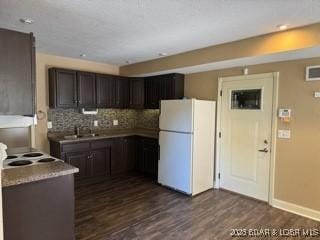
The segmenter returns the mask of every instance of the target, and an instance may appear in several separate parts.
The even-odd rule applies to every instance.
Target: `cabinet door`
[[[79,170],[79,172],[75,174],[75,178],[78,180],[80,180],[91,176],[91,171],[90,156],[91,156],[90,152],[76,152],[74,153],[66,153],[66,157],[65,158],[66,162],[78,168]]]
[[[184,75],[175,73],[173,74],[168,74],[159,76],[160,80],[160,99],[162,100],[179,99],[183,98],[184,94]]]
[[[145,138],[143,140],[143,157],[144,171],[145,175],[152,177],[153,179],[157,179],[158,169],[158,144],[157,140],[153,139]]]
[[[96,75],[97,87],[97,107],[100,108],[111,108],[115,107],[116,103],[115,95],[116,91],[115,86],[116,82],[115,81],[115,76],[109,75],[104,75],[98,74]]]
[[[128,152],[128,148],[127,143],[128,142],[126,138],[115,138],[113,144],[113,149],[111,161],[111,173],[112,175],[122,173],[129,171],[130,167],[130,166],[127,153]]]
[[[162,77],[160,83],[160,99],[162,100],[166,100],[175,99],[173,98],[174,94],[174,80],[169,78]]]
[[[139,109],[143,109],[144,107],[144,79],[142,78],[129,78],[130,92],[130,108]]]
[[[102,149],[94,150],[91,153],[91,162],[92,176],[95,177],[106,176],[110,175],[110,171],[111,151],[111,147],[110,147]]]
[[[33,115],[35,112],[35,79],[34,68],[35,64],[34,45],[34,40],[33,35],[0,28],[0,103],[0,115],[4,114],[17,115]]]
[[[97,104],[96,103],[96,85],[95,74],[93,73],[83,72],[79,72],[77,73],[78,85],[78,107],[81,108],[96,108]]]
[[[131,136],[129,137],[125,137],[123,140],[123,145],[122,149],[124,157],[124,161],[126,162],[126,168],[125,170],[126,172],[134,170],[135,166],[136,150],[136,138],[135,136]]]
[[[143,150],[143,138],[141,137],[136,137],[135,154],[135,163],[134,167],[135,171],[142,173],[144,172],[144,164],[143,155],[144,157]]]
[[[77,82],[76,71],[63,69],[49,69],[49,91],[50,107],[59,108],[77,108],[78,105],[77,102],[78,97],[77,92]]]
[[[158,76],[153,76],[155,77],[149,77],[145,78],[145,108],[150,109],[155,109],[159,108],[159,104],[160,96],[159,97],[160,80]]]
[[[116,98],[116,103],[115,107],[118,108],[128,108],[129,106],[129,81],[127,77],[116,76],[116,94],[115,92]]]

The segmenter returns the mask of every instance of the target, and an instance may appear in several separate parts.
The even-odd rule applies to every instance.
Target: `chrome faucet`
[[[75,128],[75,133],[78,137],[80,134],[80,128],[81,127],[77,126]]]

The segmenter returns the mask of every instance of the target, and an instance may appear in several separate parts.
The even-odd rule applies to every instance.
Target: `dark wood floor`
[[[208,191],[193,198],[188,197],[164,188],[141,176],[120,176],[119,177],[106,181],[84,185],[76,188],[76,240],[132,239],[184,239],[216,240],[237,239],[230,236],[231,229],[237,228],[256,229],[274,228],[278,229],[301,228],[315,228],[320,229],[320,223],[273,208],[264,203],[235,194],[219,190]],[[309,239],[307,238],[271,238],[275,239]],[[240,239],[262,239],[241,237]]]

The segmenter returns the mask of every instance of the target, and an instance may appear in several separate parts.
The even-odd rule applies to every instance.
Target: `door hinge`
[[[219,180],[221,176],[219,172],[218,174],[218,178]]]
[[[222,90],[220,90],[220,96],[222,96]]]
[[[221,138],[221,132],[219,132],[219,138]]]

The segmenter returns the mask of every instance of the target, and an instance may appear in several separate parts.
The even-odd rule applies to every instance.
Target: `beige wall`
[[[320,65],[320,58],[315,58],[311,59],[282,62],[249,66],[249,70],[250,74],[276,72],[280,72],[279,85],[279,98],[278,102],[280,108],[291,108],[293,112],[292,122],[289,124],[284,124],[278,121],[278,129],[291,129],[292,138],[289,140],[277,139],[275,174],[275,198],[302,206],[320,211],[320,152],[319,148],[320,144],[320,99],[312,97],[315,91],[320,91],[320,81],[308,82],[305,81],[305,68],[309,65]],[[202,99],[216,100],[218,88],[218,77],[238,75],[242,75],[242,68],[232,68],[223,70],[211,71],[186,75],[185,86],[185,95],[191,97]]]
[[[105,64],[88,61],[79,59],[75,59],[37,53],[36,57],[36,61],[37,97],[37,111],[41,110],[46,113],[47,113],[48,106],[49,102],[48,97],[48,68],[53,67],[58,67],[74,69],[79,70],[89,71],[102,73],[106,73],[118,75],[119,73],[119,68],[116,66]],[[35,130],[36,132],[36,148],[45,151],[49,152],[49,146],[47,138],[47,115],[44,120],[39,120]]]
[[[150,73],[165,70],[198,65],[227,60],[239,58],[257,56],[295,50],[312,47],[320,45],[320,23],[315,24],[282,32],[278,32],[255,37],[213,46],[208,47],[170,56],[153,60],[124,66],[120,67],[120,75],[136,75],[146,73]]]

